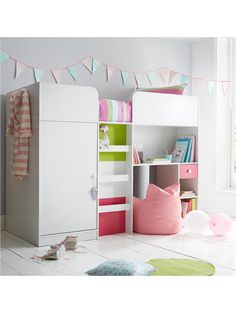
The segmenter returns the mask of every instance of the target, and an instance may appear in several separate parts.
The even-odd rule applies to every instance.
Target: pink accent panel
[[[116,211],[118,212],[104,213],[100,213],[99,216],[99,236],[107,235],[111,234],[120,233],[124,233],[125,231],[125,218],[126,216],[125,211]],[[126,197],[118,197],[116,198],[110,198],[100,199],[99,201],[99,205],[104,206],[102,205],[106,205],[121,204],[126,202]]]
[[[164,190],[153,185],[149,185],[148,192],[148,198],[143,200],[134,198],[134,231],[138,233],[149,234],[174,234],[180,232],[181,228],[181,204],[177,192],[179,188],[178,184]],[[168,190],[171,192],[169,194]]]
[[[107,104],[106,100],[100,99],[99,115],[99,120],[102,121],[107,121],[107,115],[108,117],[107,108]]]
[[[181,179],[196,178],[198,177],[198,165],[194,165],[190,164],[185,165],[181,164],[180,167],[180,177]]]

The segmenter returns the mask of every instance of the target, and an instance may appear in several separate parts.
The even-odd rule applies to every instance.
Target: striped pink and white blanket
[[[29,94],[26,89],[22,89],[15,92],[11,94],[10,99],[10,112],[7,127],[7,135],[11,135],[13,138],[12,163],[11,164],[11,174],[15,176],[16,179],[22,180],[28,173],[29,151],[29,139],[32,135],[31,120],[31,115]]]

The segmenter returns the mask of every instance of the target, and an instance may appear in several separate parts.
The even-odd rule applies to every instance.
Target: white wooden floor
[[[127,234],[120,234],[101,237],[97,240],[79,242],[87,247],[89,253],[82,253],[66,252],[67,259],[61,259],[57,261],[37,261],[30,259],[34,255],[41,255],[45,254],[48,248],[38,248],[29,243],[22,240],[13,235],[6,232],[2,232],[1,237],[1,275],[84,275],[85,271],[109,259],[119,258],[140,261],[147,261],[154,258],[196,258],[208,261],[214,264],[216,268],[216,275],[236,275],[236,225],[235,221],[233,229],[227,237],[223,238],[210,235],[193,235],[182,232],[181,234],[170,236],[154,236],[135,234],[131,235]]]

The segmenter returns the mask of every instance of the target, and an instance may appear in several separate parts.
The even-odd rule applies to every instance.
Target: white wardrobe
[[[98,118],[99,114],[98,93],[94,88],[69,85],[59,85],[47,83],[38,83],[26,87],[30,93],[32,108],[32,121],[33,135],[30,140],[29,175],[22,181],[17,181],[10,173],[10,167],[12,148],[12,138],[7,137],[6,200],[6,230],[38,246],[47,245],[63,240],[68,235],[77,234],[81,240],[95,239],[97,235],[98,221],[97,212],[97,200],[96,193],[98,186],[97,178],[98,172]],[[6,109],[9,110],[9,104]]]

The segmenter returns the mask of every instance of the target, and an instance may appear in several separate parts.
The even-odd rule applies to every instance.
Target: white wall
[[[75,62],[89,55],[90,55],[105,63],[123,70],[132,71],[145,71],[167,67],[175,70],[179,72],[191,75],[191,43],[175,39],[155,38],[1,38],[1,49],[11,56],[21,61],[39,68],[45,68],[62,67]],[[67,84],[73,84],[93,86],[98,89],[100,97],[126,100],[130,99],[134,90],[134,80],[129,80],[127,85],[124,87],[121,80],[119,71],[115,73],[109,83],[106,82],[106,78],[105,67],[101,66],[92,76],[81,64],[78,68],[78,82],[74,81],[67,71],[63,72],[62,83]],[[13,79],[15,67],[14,62],[9,59],[2,64],[1,73],[1,95],[11,91],[33,83],[34,81],[33,73],[31,69],[25,69],[21,76],[17,80]],[[51,74],[47,71],[43,76],[42,81],[49,82],[55,82]],[[4,198],[2,198],[1,213],[5,213]],[[1,174],[4,179],[4,159],[2,159],[3,163]],[[164,84],[157,78],[156,82],[159,87]],[[3,186],[0,193],[4,195]],[[0,106],[5,106],[3,102]],[[2,154],[6,154],[3,149]],[[1,133],[4,135],[5,131]]]
[[[192,87],[192,94],[200,97],[200,114],[199,139],[200,143],[199,148],[199,160],[200,164],[199,171],[199,196],[200,194],[199,208],[210,213],[217,212],[223,212],[236,218],[236,193],[232,191],[227,190],[226,179],[224,182],[221,169],[224,169],[224,174],[227,172],[226,167],[229,162],[229,157],[227,160],[227,153],[229,154],[227,142],[221,143],[221,147],[217,147],[219,140],[219,134],[222,134],[222,126],[220,122],[219,115],[224,119],[227,115],[226,113],[227,107],[224,99],[219,103],[216,99],[216,92],[209,96],[207,84],[206,82],[200,82],[198,86],[194,85]],[[192,73],[193,77],[199,77],[210,80],[225,79],[217,77],[217,71],[216,62],[217,58],[216,39],[212,38],[193,43],[192,48]],[[220,151],[219,149],[223,150],[224,162],[219,163],[219,157]],[[227,132],[226,128],[223,132]],[[218,103],[220,107],[217,106]]]

